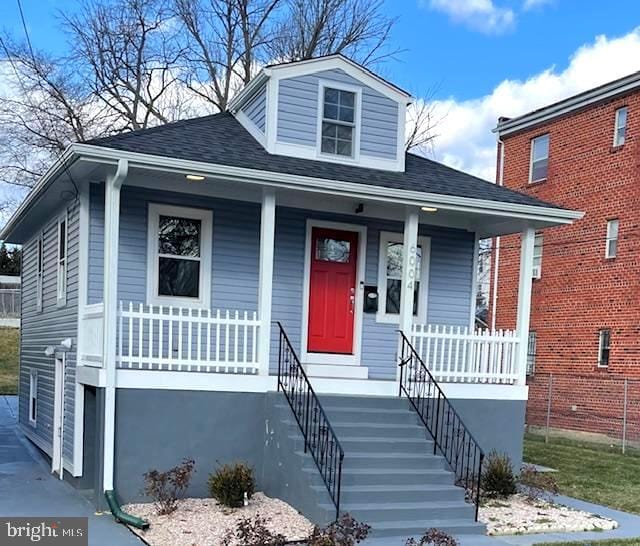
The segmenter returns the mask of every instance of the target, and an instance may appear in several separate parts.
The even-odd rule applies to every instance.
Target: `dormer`
[[[411,101],[410,95],[354,62],[341,55],[334,55],[325,57],[276,65],[267,66],[230,102],[229,109],[240,123],[269,153],[345,164],[390,171],[404,171],[404,147],[406,108]]]

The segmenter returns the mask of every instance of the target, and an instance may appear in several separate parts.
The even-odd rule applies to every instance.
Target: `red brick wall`
[[[571,388],[571,374],[591,377],[596,382],[611,378],[640,377],[640,91],[631,95],[604,103],[505,138],[504,185],[565,207],[584,211],[586,217],[572,225],[545,229],[541,279],[533,281],[531,328],[537,332],[536,372],[543,374],[554,373],[564,375],[567,389]],[[496,324],[498,328],[515,327],[519,261],[519,236],[501,237]],[[531,139],[547,132],[550,136],[548,180],[535,184],[528,184]],[[613,149],[614,111],[621,106],[629,107],[625,146]],[[605,259],[606,220],[619,218],[619,237],[617,258]],[[602,328],[611,328],[611,350],[609,369],[598,368],[598,330]],[[534,383],[530,393],[530,407],[538,407],[540,394]],[[607,412],[605,396],[590,404],[594,411]],[[571,427],[589,431],[592,427],[590,420],[572,421]],[[539,421],[537,410],[529,413],[532,419]]]

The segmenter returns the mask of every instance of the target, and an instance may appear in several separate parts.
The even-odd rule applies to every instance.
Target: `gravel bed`
[[[248,506],[237,509],[225,508],[213,499],[201,499],[191,498],[182,500],[177,510],[169,515],[158,515],[153,503],[129,504],[122,507],[124,511],[147,520],[151,525],[147,531],[131,528],[133,532],[139,536],[148,544],[152,546],[220,546],[228,531],[235,528],[238,521],[243,518],[253,518],[258,515],[267,520],[267,527],[272,531],[283,534],[290,541],[301,540],[309,536],[313,526],[308,520],[289,505],[283,501],[271,498],[261,493],[255,493]]]
[[[544,533],[611,530],[618,527],[618,523],[612,520],[598,515],[543,501],[531,501],[522,495],[515,495],[505,500],[495,500],[487,501],[481,505],[478,519],[487,525],[487,534],[492,535],[506,535]]]

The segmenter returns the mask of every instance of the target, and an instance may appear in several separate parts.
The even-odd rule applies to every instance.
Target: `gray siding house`
[[[537,229],[574,222],[581,215],[495,185],[404,151],[405,112],[411,100],[407,93],[342,56],[328,57],[266,67],[234,100],[227,112],[73,145],[53,164],[5,227],[1,239],[24,246],[19,423],[26,436],[52,459],[52,471],[80,488],[92,490],[99,505],[105,491],[115,491],[122,502],[139,499],[144,471],[172,467],[184,457],[195,458],[198,469],[190,494],[206,495],[206,478],[219,462],[246,461],[255,467],[259,489],[286,500],[316,521],[329,521],[341,510],[373,524],[375,534],[386,537],[422,531],[434,523],[458,533],[481,531],[461,484],[472,494],[483,453],[493,449],[508,453],[516,465],[520,462],[527,390],[525,376],[534,235]],[[513,233],[523,234],[517,331],[474,330],[478,239]]]

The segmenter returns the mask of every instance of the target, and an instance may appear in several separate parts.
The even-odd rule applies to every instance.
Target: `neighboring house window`
[[[548,174],[549,146],[549,134],[532,139],[531,144],[530,175],[530,182],[535,182],[545,180]]]
[[[37,409],[38,387],[38,372],[34,369],[30,369],[29,396],[29,422],[33,425],[35,425],[37,421]]]
[[[543,233],[536,233],[534,241],[533,260],[532,276],[535,280],[541,278],[541,266],[542,262],[543,242]]]
[[[57,267],[57,303],[62,306],[66,304],[67,276],[67,264],[68,260],[67,256],[68,250],[68,217],[66,214],[58,220],[58,244]]]
[[[607,222],[606,242],[605,257],[608,258],[615,258],[617,254],[618,235],[619,227],[619,219],[612,219]]]
[[[321,153],[349,157],[354,157],[356,122],[356,93],[349,91],[328,87],[324,88],[322,122],[321,129]]]
[[[44,263],[44,237],[42,233],[38,238],[36,244],[37,277],[36,280],[37,285],[36,288],[36,309],[38,312],[42,311],[43,289]]]
[[[599,346],[598,367],[609,367],[610,347],[610,329],[600,329],[599,332]]]
[[[398,233],[380,232],[380,257],[378,287],[379,293],[378,314],[378,321],[397,323],[399,319],[402,285],[403,245],[403,235]],[[416,267],[413,285],[414,293],[414,300],[413,313],[419,323],[426,323],[426,311],[428,288],[428,280],[430,241],[429,237],[419,237],[416,255]]]
[[[614,146],[620,146],[624,145],[625,141],[626,130],[627,120],[627,114],[628,110],[627,107],[623,107],[616,110],[615,115],[614,142]]]
[[[527,375],[534,375],[535,369],[535,363],[537,347],[537,333],[534,331],[530,331],[528,338],[527,363],[526,372]]]
[[[212,238],[212,212],[207,210],[151,204],[149,208],[148,253],[148,304],[174,304],[187,306],[208,308],[210,304],[211,264]]]

